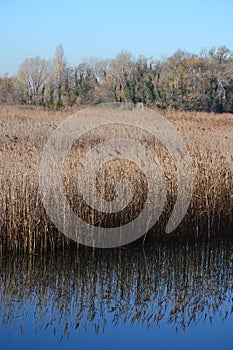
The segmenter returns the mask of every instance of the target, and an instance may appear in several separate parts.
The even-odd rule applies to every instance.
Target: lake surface
[[[231,348],[233,341],[233,242],[193,243],[165,243],[156,245],[112,250],[99,250],[81,249],[77,252],[58,256],[34,256],[30,257],[9,256],[0,258],[0,349],[115,349],[209,349]]]

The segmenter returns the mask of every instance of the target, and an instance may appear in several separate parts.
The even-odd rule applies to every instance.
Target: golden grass
[[[39,165],[43,147],[51,134],[60,123],[74,111],[48,112],[43,110],[18,107],[1,107],[0,112],[0,186],[1,190],[0,203],[0,252],[6,249],[11,251],[38,252],[48,250],[54,252],[63,250],[70,246],[70,240],[57,231],[47,216],[43,207],[39,190],[38,179]],[[222,235],[228,234],[232,237],[233,211],[233,155],[232,151],[233,139],[233,116],[228,114],[189,113],[168,111],[163,113],[165,117],[174,124],[185,141],[194,160],[193,169],[195,176],[195,188],[188,212],[178,229],[171,235],[178,237],[211,237],[216,233]],[[127,211],[112,215],[105,216],[86,206],[77,190],[75,174],[79,160],[90,148],[106,138],[104,134],[98,135],[89,133],[86,137],[75,143],[63,167],[63,177],[67,196],[75,211],[86,220],[95,225],[111,227],[130,221],[138,214],[145,198],[146,181],[142,174],[130,163],[119,161],[109,163],[104,173],[100,173],[98,179],[99,186],[102,190],[102,195],[107,199],[113,198],[115,185],[119,178],[128,176],[137,190],[133,202]],[[166,151],[145,135],[143,142],[154,151],[163,166],[168,181],[166,206],[154,230],[155,236],[165,238],[164,229],[177,197],[177,175],[174,163]],[[115,177],[109,180],[114,172]]]

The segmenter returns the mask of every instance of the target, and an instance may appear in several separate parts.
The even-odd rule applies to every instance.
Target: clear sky
[[[178,49],[198,53],[203,48],[225,45],[233,51],[233,0],[119,0],[81,0],[0,0],[0,75],[7,73],[11,75],[16,73],[19,65],[26,58],[38,56],[48,59],[53,57],[57,45],[62,43],[69,64],[76,65],[86,58],[94,57],[105,58],[112,58],[122,50],[128,50],[136,57],[141,54],[147,57],[161,58],[174,53]]]

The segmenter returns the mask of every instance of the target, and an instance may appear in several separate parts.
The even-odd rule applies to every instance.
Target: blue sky
[[[104,0],[62,0],[0,0],[0,75],[7,73],[11,75],[16,73],[19,65],[26,58],[38,56],[48,59],[53,57],[57,45],[62,43],[69,64],[76,65],[86,58],[94,57],[105,58],[112,58],[122,50],[128,50],[136,57],[141,54],[147,57],[161,58],[173,53],[178,49],[198,53],[203,48],[225,45],[233,51],[233,0],[144,0],[120,0],[116,1]]]

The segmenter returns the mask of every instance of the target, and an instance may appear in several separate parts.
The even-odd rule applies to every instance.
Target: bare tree
[[[48,74],[48,62],[45,60],[37,56],[32,58],[27,59],[20,65],[18,73],[16,79],[16,86],[18,90],[22,100],[24,103],[28,103],[35,104],[44,103],[44,92]]]
[[[64,92],[66,81],[67,83],[67,63],[62,45],[58,45],[56,49],[54,58],[53,58],[51,74],[51,80],[50,85],[51,83],[53,92],[50,93],[54,95],[53,98],[55,99],[56,105],[57,107],[62,106],[62,96]]]

